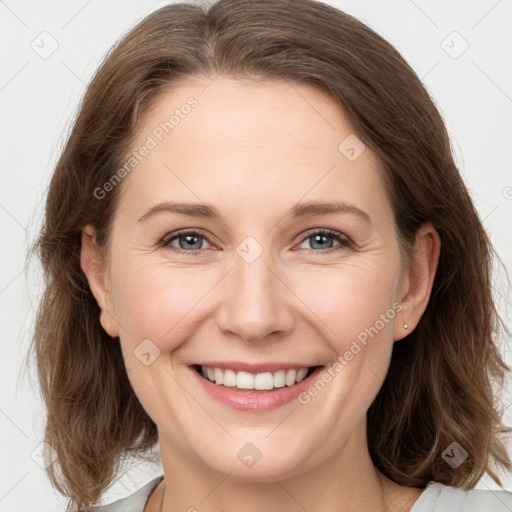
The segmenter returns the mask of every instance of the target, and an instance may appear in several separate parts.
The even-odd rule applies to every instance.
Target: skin
[[[165,480],[149,498],[145,511],[196,510],[251,512],[269,510],[318,512],[328,510],[362,511],[408,511],[423,490],[401,486],[384,477],[371,463],[366,440],[366,412],[381,386],[388,368],[393,345],[415,328],[428,303],[440,251],[440,237],[430,223],[420,228],[410,264],[401,264],[391,205],[380,175],[379,163],[368,147],[352,162],[337,147],[353,131],[346,117],[331,97],[313,87],[281,81],[246,82],[221,77],[190,79],[159,97],[141,119],[135,148],[192,95],[199,103],[123,180],[121,200],[113,224],[107,260],[101,258],[91,225],[84,229],[81,261],[92,291],[101,308],[101,324],[112,337],[119,336],[128,375],[140,402],[158,427]],[[330,367],[362,331],[376,322],[396,302],[404,306],[307,406],[293,401],[271,412],[239,412],[209,397],[187,366],[203,359],[253,362],[290,361]],[[368,213],[371,223],[349,213],[326,214],[291,220],[286,214],[297,202],[345,200]],[[138,222],[151,206],[167,201],[214,204],[224,220],[184,216],[165,211]],[[198,255],[181,254],[179,237],[166,247],[158,247],[158,241],[182,228],[199,229],[208,236],[197,240]],[[133,354],[143,339],[151,339],[161,354],[147,367]],[[264,250],[250,265],[235,250],[250,235]],[[235,455],[249,441],[263,454],[256,464],[247,468]],[[328,236],[320,249],[313,236],[320,227],[338,231],[353,242],[351,248]]]

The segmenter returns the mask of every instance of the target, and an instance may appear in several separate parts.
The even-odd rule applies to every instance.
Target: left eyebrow
[[[372,221],[368,213],[352,204],[342,201],[330,203],[319,201],[311,201],[313,202],[302,203],[298,203],[293,207],[290,210],[288,214],[291,218],[301,218],[334,213],[345,213],[357,215],[371,225]]]

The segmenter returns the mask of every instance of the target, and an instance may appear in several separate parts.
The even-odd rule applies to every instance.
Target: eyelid
[[[341,238],[343,238],[349,241],[349,237],[343,233],[329,228],[313,228],[308,230],[300,235],[300,240],[302,241],[307,238],[313,235],[318,233],[323,234],[327,234]]]
[[[341,246],[348,248],[354,248],[354,244],[350,237],[339,231],[327,228],[314,228],[301,235],[298,244],[302,243],[306,240],[312,236],[316,234],[327,235],[333,238],[338,240],[340,242],[340,246],[333,247],[332,248],[320,251],[316,251],[310,248],[309,251],[322,254],[330,252],[336,250]]]
[[[339,245],[324,250],[304,249],[310,253],[322,254],[326,254],[338,251],[344,249],[349,249],[353,250],[356,248],[354,243],[350,237],[339,231],[327,228],[313,228],[301,234],[299,241],[295,245],[302,243],[314,235],[326,235],[339,241]],[[171,241],[177,238],[181,235],[192,234],[198,235],[202,237],[211,245],[215,245],[210,239],[210,235],[200,228],[183,228],[183,229],[168,233],[157,243],[158,248],[168,248],[173,251],[177,251],[181,254],[198,255],[204,251],[204,249],[184,250],[170,245]]]
[[[170,242],[175,239],[182,235],[191,234],[195,234],[199,235],[205,239],[210,245],[214,245],[209,236],[206,232],[199,228],[183,228],[183,229],[171,232],[164,235],[158,242],[158,246],[163,247],[170,247],[178,251],[186,252],[190,253],[201,252],[201,250],[193,250],[187,251],[171,246],[170,246]]]

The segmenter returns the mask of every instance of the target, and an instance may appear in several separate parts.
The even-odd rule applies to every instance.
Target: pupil
[[[328,235],[323,235],[319,234],[321,235],[316,235],[312,238],[314,238],[314,243],[318,243],[320,246],[320,248],[326,248],[328,244],[326,242],[325,244],[325,239],[330,237],[326,236]]]
[[[190,235],[189,233],[188,235],[184,235],[186,241],[185,243],[186,247],[184,248],[199,248],[197,247],[192,247],[194,244],[194,239],[198,239],[199,237],[195,235]],[[180,247],[183,248],[185,247]]]

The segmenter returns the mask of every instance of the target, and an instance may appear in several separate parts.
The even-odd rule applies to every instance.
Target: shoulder
[[[501,490],[484,490],[478,489],[466,490],[431,481],[409,512],[487,512],[492,510],[494,512],[508,512],[512,511],[512,492]]]
[[[88,512],[143,512],[144,508],[149,497],[152,492],[163,479],[163,475],[152,480],[139,489],[135,493],[107,505],[94,507],[88,509]]]

